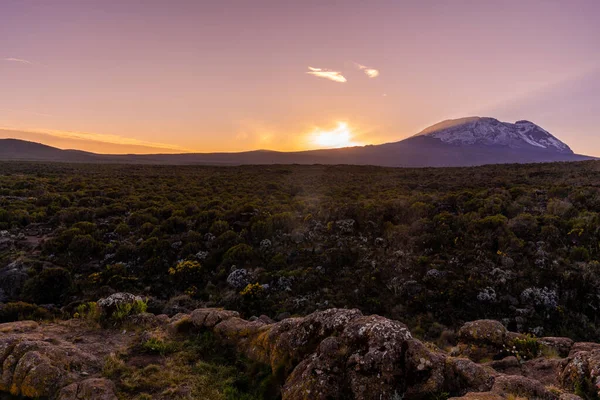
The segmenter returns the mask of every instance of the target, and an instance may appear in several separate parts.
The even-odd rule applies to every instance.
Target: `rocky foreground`
[[[484,320],[467,323],[459,330],[457,346],[443,350],[414,338],[404,324],[375,315],[365,316],[359,310],[331,309],[299,318],[289,318],[276,323],[265,317],[249,320],[240,319],[238,312],[216,309],[198,309],[189,314],[179,314],[171,318],[164,315],[142,314],[131,316],[130,326],[136,326],[136,331],[111,328],[94,328],[82,320],[41,323],[26,321],[0,324],[0,391],[17,396],[66,400],[87,399],[107,400],[118,399],[115,383],[102,375],[103,367],[109,355],[153,338],[179,340],[194,332],[212,331],[225,345],[233,346],[250,359],[270,366],[273,372],[282,375],[281,395],[283,399],[438,399],[445,398],[482,399],[595,399],[600,393],[600,343],[575,343],[567,338],[532,338],[509,332],[498,321]]]

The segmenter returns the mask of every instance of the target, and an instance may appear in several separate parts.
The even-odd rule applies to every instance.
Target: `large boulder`
[[[193,310],[190,316],[190,321],[195,327],[200,329],[205,328],[212,328],[219,323],[234,317],[239,317],[239,313],[235,311],[224,310],[222,309],[204,308]]]
[[[44,341],[23,339],[17,335],[6,335],[0,337],[0,364],[1,368],[0,391],[9,392],[13,395],[34,398],[52,398],[59,389],[66,385],[79,379],[81,371],[100,370],[101,366],[100,360],[86,353],[81,352],[75,347],[64,344],[55,344]]]
[[[459,393],[467,388],[470,390],[475,390],[479,392],[488,392],[493,386],[495,377],[499,374],[490,367],[478,364],[468,359],[462,358],[448,358],[446,362],[445,379],[446,383],[445,388],[448,392]]]
[[[559,377],[561,385],[566,389],[573,391],[578,390],[586,393],[592,398],[600,396],[600,350],[593,350],[591,351],[580,351],[570,356],[565,367]]]
[[[317,312],[301,318],[288,318],[276,323],[266,320],[256,319],[249,321],[240,318],[236,312],[214,309],[197,309],[188,317],[195,329],[210,330],[225,342],[230,344],[251,359],[270,365],[273,371],[286,377],[282,390],[283,400],[340,398],[371,399],[391,398],[402,395],[406,398],[423,399],[431,393],[481,391],[491,390],[496,374],[491,368],[477,364],[467,359],[453,358],[414,339],[404,324],[377,315],[365,316],[358,310],[334,309]]]
[[[459,345],[460,354],[466,356],[475,361],[480,361],[486,359],[494,359],[500,355],[509,340],[509,336],[505,327],[499,321],[491,320],[479,320],[466,323],[460,329],[458,333]]]

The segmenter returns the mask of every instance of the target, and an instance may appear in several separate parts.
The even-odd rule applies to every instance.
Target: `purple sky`
[[[577,152],[600,156],[600,22],[600,0],[521,0],[373,1],[220,0],[216,1],[152,0],[1,0],[0,9],[0,137],[21,137],[54,145],[102,152],[125,152],[246,150],[261,148],[288,150],[397,141],[441,120],[475,115],[495,117],[507,121],[530,119],[566,142]]]

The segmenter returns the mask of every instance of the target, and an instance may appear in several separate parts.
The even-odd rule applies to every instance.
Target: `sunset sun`
[[[311,145],[321,148],[338,148],[354,146],[359,144],[352,140],[354,135],[347,123],[343,122],[339,122],[335,128],[329,130],[317,129],[313,132],[310,139]]]

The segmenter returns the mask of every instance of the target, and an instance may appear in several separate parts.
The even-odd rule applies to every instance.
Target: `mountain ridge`
[[[503,122],[491,117],[467,117],[437,123],[404,140],[382,144],[341,148],[284,152],[269,150],[260,150],[236,152],[162,154],[101,154],[75,150],[63,150],[43,144],[15,139],[0,139],[0,160],[141,164],[189,165],[236,165],[259,164],[347,164],[395,167],[455,167],[494,164],[527,163],[588,160],[595,158],[574,153],[569,146],[533,122],[522,120],[512,123]]]

